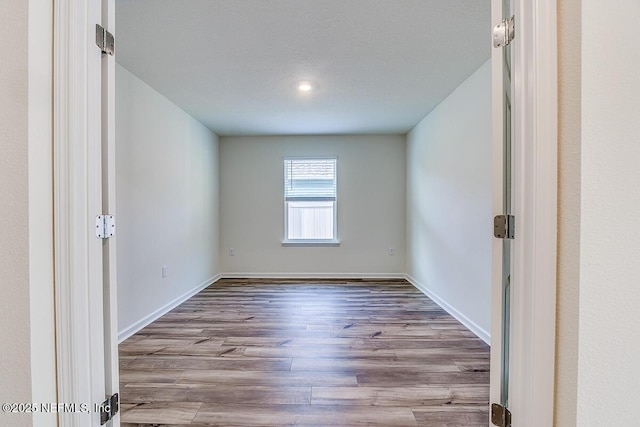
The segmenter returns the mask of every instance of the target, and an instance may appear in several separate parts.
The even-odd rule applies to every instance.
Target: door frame
[[[552,426],[554,419],[557,231],[557,0],[513,0],[514,7],[516,35],[513,41],[513,84],[512,88],[513,126],[513,212],[516,217],[516,234],[512,254],[512,267],[510,402],[513,424],[519,426]],[[491,403],[500,403],[501,313],[502,241],[494,238],[492,276],[492,316]],[[493,136],[494,188],[493,215],[502,214],[502,166],[502,147],[503,143],[502,114],[502,82],[497,72],[493,72]],[[501,0],[492,0],[492,25],[501,22]],[[492,70],[502,70],[502,50],[492,49]]]
[[[557,219],[557,0],[515,0],[516,20],[515,59],[519,65],[515,73],[514,122],[518,129],[513,142],[524,149],[515,152],[515,161],[522,173],[514,184],[518,198],[513,200],[520,238],[515,243],[513,282],[521,284],[514,288],[512,311],[512,342],[511,407],[515,426],[553,425],[555,365],[556,243]],[[94,227],[89,223],[88,178],[86,163],[89,118],[86,112],[90,94],[100,82],[89,79],[87,44],[92,42],[95,22],[87,18],[90,0],[54,0],[54,11],[53,122],[54,219],[56,336],[58,402],[87,402],[94,375],[91,365],[90,306],[87,278],[88,260],[85,242]],[[59,426],[88,426],[82,413],[60,414]],[[493,292],[492,325],[500,306]],[[499,390],[491,386],[491,402],[499,402]],[[492,372],[500,372],[493,355],[491,365]],[[492,15],[493,25],[502,19]],[[492,326],[492,337],[500,334]],[[494,255],[494,282],[497,260]],[[494,124],[496,87],[494,87]],[[494,214],[500,213],[494,202]]]
[[[105,345],[110,340],[117,342],[115,331],[105,334],[104,319],[112,320],[104,310],[104,299],[111,296],[103,294],[103,242],[97,239],[95,229],[95,217],[102,213],[102,161],[101,52],[95,44],[96,24],[101,23],[102,10],[99,2],[92,0],[54,0],[53,5],[53,196],[54,264],[54,295],[56,343],[57,402],[82,405],[78,411],[58,411],[58,426],[99,426],[99,414],[96,406],[104,402],[110,384],[105,373]],[[108,357],[110,364],[117,367],[117,362]],[[113,425],[118,427],[120,418],[116,417]]]

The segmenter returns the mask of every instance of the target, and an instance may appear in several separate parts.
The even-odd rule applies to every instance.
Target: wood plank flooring
[[[488,426],[489,347],[410,284],[402,280],[375,281],[367,280],[277,280],[236,279],[220,280],[119,345],[122,427],[145,426],[286,426]]]

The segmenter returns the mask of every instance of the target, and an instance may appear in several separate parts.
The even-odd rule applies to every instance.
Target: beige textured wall
[[[579,280],[580,256],[580,214],[581,202],[580,198],[581,148],[581,0],[558,0],[558,146],[558,239],[556,369],[556,393],[555,426],[576,426],[576,417],[578,346]]]
[[[638,144],[640,107],[640,53],[636,45],[640,35],[637,19],[640,13],[640,4],[635,0],[604,2],[597,0],[559,0],[559,191],[558,318],[557,341],[556,426],[572,426],[637,425],[637,398],[640,393],[640,372],[637,368],[640,357],[640,332],[637,304],[640,299],[640,289],[637,285],[640,269],[637,259],[640,252],[640,197],[636,187],[640,181],[640,148]],[[615,33],[603,31],[602,22],[617,22]]]
[[[28,4],[24,1],[12,1],[0,0],[0,16],[4,17],[0,30],[0,55],[2,62],[0,69],[0,222],[2,229],[0,240],[0,342],[2,347],[0,361],[0,402],[27,402],[31,400],[30,343],[29,257],[28,212],[28,61],[27,57],[28,29]],[[0,426],[31,426],[31,418],[27,415],[17,415],[0,412]]]
[[[637,259],[640,251],[640,195],[638,188],[640,181],[640,77],[640,51],[637,45],[640,38],[640,2],[636,0],[619,0],[608,2],[600,0],[582,0],[581,122],[581,169],[580,288],[577,426],[639,426],[637,411],[640,393],[640,327],[638,305],[640,301],[640,264]],[[603,23],[616,22],[615,31],[604,31]]]

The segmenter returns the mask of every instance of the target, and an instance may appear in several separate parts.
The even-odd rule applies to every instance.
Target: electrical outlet
[[[167,266],[162,266],[162,278],[166,278],[167,276]]]
[[[234,256],[235,254],[235,252],[233,248],[229,248],[229,256]]]
[[[389,247],[388,252],[389,255],[391,256],[395,255],[395,248],[393,247]]]

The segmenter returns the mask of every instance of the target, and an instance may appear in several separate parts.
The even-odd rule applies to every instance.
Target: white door
[[[76,375],[81,375],[85,372],[88,389],[79,390],[77,399],[90,405],[89,413],[82,413],[74,420],[68,419],[60,425],[85,425],[91,427],[100,426],[104,402],[107,397],[107,357],[110,341],[106,331],[105,319],[108,319],[109,307],[104,279],[108,272],[105,268],[105,242],[97,236],[101,229],[98,223],[98,217],[104,213],[103,183],[104,179],[103,164],[103,157],[102,70],[103,55],[96,43],[96,36],[91,37],[96,31],[96,24],[102,23],[102,9],[100,3],[95,1],[86,3],[86,44],[82,44],[86,51],[86,96],[83,101],[86,112],[86,139],[81,143],[86,152],[86,191],[86,217],[90,228],[94,223],[95,231],[88,228],[86,237],[87,275],[86,292],[82,297],[86,298],[87,314],[83,313],[73,320],[79,323],[86,319],[87,337],[79,336],[76,352],[87,351],[82,356],[82,363],[78,366]],[[81,87],[83,80],[70,83]],[[81,200],[79,194],[74,194],[78,199],[79,209]],[[81,224],[77,223],[73,225],[79,228]]]
[[[492,297],[491,370],[491,422],[496,425],[510,425],[510,382],[511,362],[512,280],[514,241],[513,228],[514,220],[513,198],[514,156],[513,134],[512,89],[513,61],[512,46],[509,42],[510,30],[512,26],[512,0],[492,0],[492,10],[493,24],[501,26],[494,29],[492,58],[493,110],[494,139],[493,143],[494,195],[493,199],[494,227]]]
[[[77,376],[87,376],[77,380],[83,385],[74,391],[75,400],[89,405],[89,411],[61,417],[61,425],[93,426],[120,426],[115,401],[108,399],[119,391],[117,344],[116,263],[115,251],[116,237],[99,237],[101,216],[115,216],[115,160],[114,142],[115,58],[111,53],[104,53],[99,41],[100,27],[114,35],[114,0],[102,0],[86,2],[86,47],[86,96],[83,101],[86,111],[86,138],[80,138],[74,145],[83,147],[86,153],[86,170],[82,171],[82,161],[78,158],[77,171],[84,172],[85,182],[78,178],[76,184],[86,186],[84,192],[86,199],[78,197],[78,207],[84,201],[89,228],[86,243],[87,278],[81,301],[76,301],[76,308],[82,311],[73,319],[79,323],[86,319],[86,327],[78,324],[77,328],[85,329],[86,335],[80,334],[75,337],[72,346],[82,360],[74,368]],[[81,222],[73,225],[80,234]],[[82,85],[81,81],[72,83],[78,88]],[[83,307],[89,308],[86,313],[82,312]]]
[[[115,32],[115,7],[114,0],[102,0],[98,2],[89,2],[89,15],[94,17],[96,33],[95,43],[89,43],[88,115],[89,123],[89,134],[94,138],[89,138],[90,165],[89,169],[90,177],[89,188],[98,190],[91,201],[97,215],[117,218],[115,206],[115,51],[110,48],[110,38]],[[110,230],[106,230],[106,238],[96,238],[98,246],[95,256],[96,269],[95,284],[90,291],[91,346],[92,364],[91,369],[93,402],[106,402],[109,397],[119,393],[117,325],[116,260],[116,234],[107,238]],[[108,404],[100,405],[92,418],[92,425],[120,426],[120,419],[115,402],[111,400]],[[98,47],[99,37],[98,25],[106,31],[103,40],[107,46]]]
[[[115,405],[103,405],[107,398],[118,392],[115,245],[115,237],[106,240],[97,236],[101,228],[98,222],[100,214],[115,214],[114,121],[114,56],[104,53],[98,45],[96,25],[100,24],[114,35],[114,0],[54,0],[54,109],[53,125],[54,129],[54,240],[57,383],[57,402],[62,405],[57,412],[58,426],[95,427],[103,425],[119,426],[119,417],[115,413],[111,420],[102,423],[105,409],[115,409]]]
[[[112,53],[102,53],[100,58],[101,76],[100,82],[101,98],[101,133],[102,213],[112,215],[116,218],[115,171],[115,51]],[[103,288],[104,338],[104,360],[105,396],[119,395],[119,379],[117,333],[117,314],[116,235],[102,241]],[[102,0],[101,21],[103,28],[110,34],[115,34],[115,7],[114,0]],[[121,420],[117,411],[108,425],[119,426]]]

